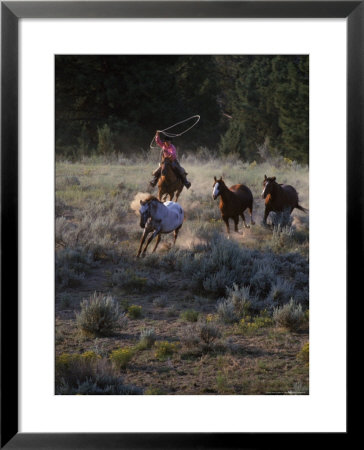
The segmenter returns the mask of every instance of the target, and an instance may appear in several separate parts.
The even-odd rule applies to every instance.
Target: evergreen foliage
[[[176,144],[180,151],[206,147],[221,154],[236,153],[244,160],[253,161],[259,158],[258,148],[265,143],[272,152],[302,163],[308,163],[309,138],[308,134],[309,64],[308,56],[302,55],[255,56],[165,55],[57,55],[56,60],[56,154],[73,160],[92,153],[107,153],[111,152],[128,154],[147,149],[156,129],[162,129],[195,114],[202,115],[198,126],[176,140]]]

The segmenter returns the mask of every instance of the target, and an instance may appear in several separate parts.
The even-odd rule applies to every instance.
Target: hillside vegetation
[[[180,159],[193,186],[181,192],[180,203],[185,211],[185,220],[174,248],[172,234],[163,236],[156,253],[149,248],[145,258],[135,258],[142,232],[138,216],[139,200],[148,196],[148,180],[159,156],[150,152],[128,157],[122,154],[87,157],[71,162],[59,157],[56,166],[55,234],[56,240],[56,394],[63,394],[304,394],[308,394],[309,244],[309,215],[295,209],[291,218],[270,216],[268,228],[261,226],[265,204],[261,196],[264,175],[276,177],[278,182],[291,184],[298,190],[301,205],[309,209],[308,168],[282,156],[263,162],[244,162],[235,155],[215,156],[203,148]],[[238,183],[246,184],[254,194],[254,225],[245,230],[239,223],[239,233],[233,232],[228,236],[216,201],[211,198],[214,176],[223,178],[228,186]]]

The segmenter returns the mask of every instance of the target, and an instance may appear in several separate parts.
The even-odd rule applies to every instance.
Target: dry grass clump
[[[140,337],[139,342],[137,345],[138,349],[142,350],[144,349],[148,349],[152,347],[153,347],[157,337],[154,328],[143,328],[140,333]]]
[[[221,331],[219,326],[214,323],[205,321],[201,321],[193,325],[186,327],[181,334],[180,338],[181,342],[185,347],[189,348],[200,347],[204,350],[209,349],[216,339],[221,338]]]
[[[120,313],[118,304],[112,296],[94,292],[89,299],[84,299],[81,303],[81,312],[76,317],[77,325],[82,332],[88,335],[95,336],[107,336],[113,334],[115,330],[120,324],[119,319],[124,317]]]
[[[74,354],[64,353],[56,357],[55,368],[55,393],[59,395],[129,395],[142,394],[143,390],[135,386],[125,385],[122,378],[114,373],[111,363],[106,359],[101,357],[92,351],[89,351],[82,354]]]
[[[281,327],[286,328],[291,331],[295,331],[299,329],[304,322],[305,318],[305,315],[302,309],[302,305],[297,303],[291,298],[290,302],[281,307],[274,308],[273,313],[273,319],[277,326]]]

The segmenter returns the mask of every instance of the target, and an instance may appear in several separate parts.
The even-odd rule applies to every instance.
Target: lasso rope
[[[200,119],[200,115],[194,115],[171,126],[163,130],[158,130],[159,133],[162,133],[167,137],[173,138],[178,137],[184,134],[194,127],[198,122]],[[192,125],[185,130],[179,133],[167,133],[166,131],[174,128],[179,125],[189,121],[192,119],[197,119]],[[155,136],[154,136],[151,142],[150,146],[151,150],[159,147],[153,146],[153,144],[155,140]]]

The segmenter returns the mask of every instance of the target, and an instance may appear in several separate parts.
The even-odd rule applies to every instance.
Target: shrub
[[[250,261],[249,252],[242,251],[237,243],[218,234],[214,233],[211,238],[205,245],[195,248],[192,260],[187,258],[182,258],[180,269],[184,272],[196,283],[197,287],[217,296],[225,293],[227,286],[232,286],[234,282],[241,282],[246,266]]]
[[[219,302],[217,306],[217,312],[219,319],[220,320],[225,323],[233,323],[238,321],[239,317],[236,313],[234,305],[232,301],[227,299]]]
[[[85,352],[80,356],[86,361],[91,361],[89,362],[95,361],[102,358],[102,357],[95,352],[91,350],[89,350]]]
[[[169,358],[176,350],[176,344],[171,343],[167,341],[160,341],[155,343],[156,350],[155,353],[155,357],[161,361],[162,361]]]
[[[65,380],[72,385],[77,385],[77,382],[90,378],[96,373],[99,368],[99,362],[101,358],[96,353],[87,351],[83,354],[77,354],[63,353],[55,358],[55,373],[56,387],[60,385],[61,381]]]
[[[145,395],[164,395],[165,393],[161,388],[155,387],[153,388],[147,388],[144,392]]]
[[[66,248],[61,250],[57,251],[55,259],[56,285],[61,288],[78,286],[84,279],[86,274],[90,269],[93,263],[90,253],[84,251],[78,248],[73,249],[69,248]]]
[[[268,256],[262,261],[258,260],[253,263],[253,275],[250,280],[251,286],[256,294],[261,297],[265,297],[269,293],[271,286],[274,281],[275,277],[274,266],[273,267],[274,262],[272,258],[270,261]]]
[[[289,303],[281,307],[274,308],[273,313],[273,319],[277,326],[280,326],[286,328],[291,331],[297,330],[302,324],[304,320],[304,314],[301,304],[297,304],[292,298]]]
[[[204,343],[208,345],[212,344],[213,341],[221,336],[220,330],[218,328],[215,324],[211,323],[201,323],[199,327],[199,335],[201,339]]]
[[[128,307],[128,316],[133,319],[137,319],[141,317],[142,315],[142,307],[137,305],[132,305]]]
[[[250,286],[243,286],[239,287],[235,282],[231,288],[227,287],[227,293],[229,301],[231,301],[234,306],[234,310],[239,317],[244,317],[249,311],[251,305],[250,296]]]
[[[122,378],[117,376],[111,375],[96,374],[82,382],[78,381],[76,385],[71,385],[64,380],[57,389],[56,394],[63,395],[143,395],[143,389],[132,385],[125,385]]]
[[[133,357],[135,353],[135,350],[130,348],[121,348],[115,350],[111,352],[110,359],[116,369],[121,370],[121,369],[125,369]]]
[[[123,384],[123,379],[115,375],[112,369],[110,362],[91,351],[88,351],[83,354],[72,354],[64,353],[57,357],[55,367],[56,394],[61,395],[131,395],[142,394],[143,390],[137,387]]]
[[[309,364],[309,342],[308,342],[306,343],[305,343],[300,351],[297,355],[297,359],[303,362],[307,367]]]
[[[272,304],[281,305],[287,303],[291,298],[294,291],[294,287],[293,284],[282,278],[278,277],[276,281],[272,284],[271,289],[269,294],[269,298],[271,299]]]
[[[84,299],[81,303],[81,312],[76,317],[78,326],[84,333],[96,336],[107,335],[112,334],[119,323],[120,313],[118,304],[110,295],[97,294],[96,292],[91,295],[89,299]]]
[[[247,317],[241,319],[239,323],[239,328],[245,332],[253,332],[262,328],[268,327],[272,325],[273,323],[273,319],[268,315],[266,311],[264,311],[259,315],[254,317],[246,316]]]
[[[196,326],[197,325],[189,325],[184,328],[183,331],[180,336],[180,340],[187,348],[191,348],[197,346],[200,342],[200,338],[197,331]]]
[[[142,329],[140,335],[140,340],[138,345],[138,349],[140,349],[151,348],[154,344],[156,340],[156,336],[155,332],[153,328],[148,328],[150,329]]]
[[[182,312],[181,312],[180,316],[182,320],[190,322],[197,322],[199,316],[199,312],[191,309],[189,309]]]
[[[271,212],[271,219],[276,233],[282,232],[287,232],[291,233],[292,232],[291,227],[293,219],[292,218],[291,213],[289,208],[281,212]]]

